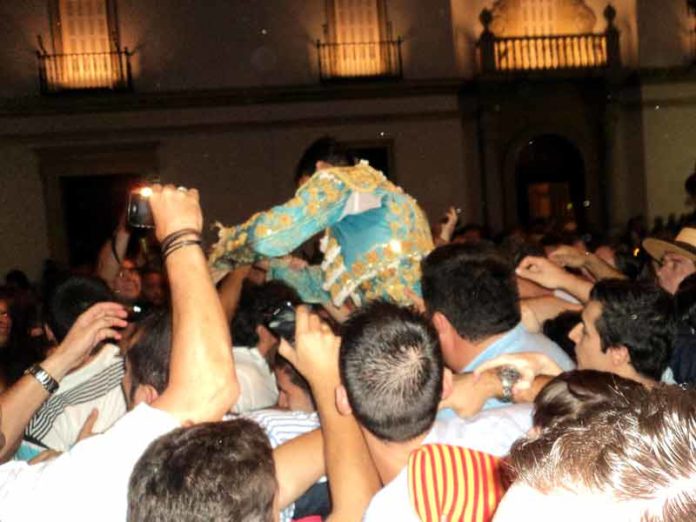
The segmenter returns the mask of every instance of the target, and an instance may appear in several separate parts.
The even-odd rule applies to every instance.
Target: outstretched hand
[[[519,264],[516,270],[517,275],[549,289],[555,289],[562,288],[564,281],[569,275],[565,270],[545,257],[526,256]]]
[[[474,370],[474,374],[477,378],[489,370],[501,367],[510,366],[516,369],[520,374],[520,378],[513,387],[513,394],[520,394],[526,390],[530,389],[536,377],[541,375],[554,376],[561,374],[562,370],[551,358],[544,354],[531,352],[522,352],[524,353],[505,354],[483,363]]]
[[[108,339],[120,340],[121,335],[118,329],[127,327],[127,311],[120,303],[103,302],[94,305],[80,315],[56,350],[56,354],[60,354],[66,357],[71,368],[77,367],[87,358],[91,351],[99,343]]]

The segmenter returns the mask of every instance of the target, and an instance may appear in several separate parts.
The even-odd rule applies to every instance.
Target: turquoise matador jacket
[[[375,299],[385,299],[404,304],[411,303],[406,288],[420,295],[420,260],[432,250],[433,244],[429,224],[424,213],[413,198],[364,161],[353,167],[334,167],[316,172],[297,192],[294,198],[284,204],[254,215],[246,223],[231,227],[219,226],[219,239],[210,256],[211,268],[215,271],[228,270],[239,264],[248,264],[264,258],[276,258],[286,255],[320,231],[326,230],[319,246],[325,257],[321,265],[298,269],[292,268],[282,259],[271,259],[269,277],[283,280],[295,288],[306,303],[332,302],[336,306],[342,306],[350,297],[356,305]]]

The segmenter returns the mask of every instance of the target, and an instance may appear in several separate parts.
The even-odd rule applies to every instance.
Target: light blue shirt
[[[471,372],[485,362],[504,354],[508,354],[524,352],[534,352],[546,354],[559,365],[563,371],[569,371],[575,369],[575,365],[568,355],[555,343],[543,334],[530,332],[525,328],[523,324],[519,324],[489,346],[464,368],[461,373]],[[494,398],[488,400],[484,405],[483,410],[509,405]],[[438,415],[438,419],[445,419],[457,415],[452,409],[444,409]]]

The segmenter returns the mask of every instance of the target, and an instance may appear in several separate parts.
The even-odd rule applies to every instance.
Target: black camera
[[[150,205],[149,198],[152,194],[152,189],[148,186],[144,186],[132,191],[129,196],[127,211],[127,221],[130,226],[136,228],[154,228],[155,225]]]
[[[266,326],[276,337],[285,339],[289,344],[294,345],[295,341],[295,329],[296,319],[295,308],[291,302],[285,302],[271,313],[269,318],[266,322]]]

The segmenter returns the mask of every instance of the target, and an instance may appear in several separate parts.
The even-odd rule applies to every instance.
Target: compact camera
[[[295,341],[295,328],[296,318],[295,309],[292,303],[286,302],[271,313],[269,318],[266,322],[266,326],[276,337],[285,339],[289,344],[294,345]]]
[[[136,228],[154,228],[155,225],[150,205],[149,199],[152,194],[152,189],[148,186],[143,186],[132,191],[129,196],[127,211],[127,221],[130,226]]]

